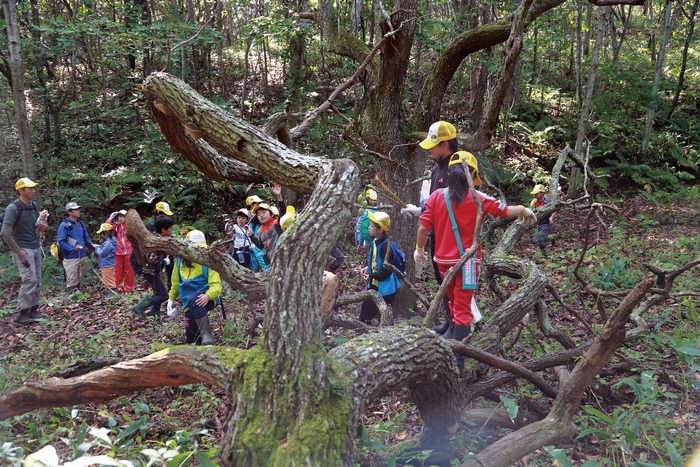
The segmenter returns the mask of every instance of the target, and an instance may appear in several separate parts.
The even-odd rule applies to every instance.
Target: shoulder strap
[[[460,255],[463,255],[464,253],[458,228],[453,211],[451,207],[451,203],[449,197],[448,190],[446,187],[443,191],[444,196],[446,205],[450,218],[452,225],[452,229],[455,236]]]

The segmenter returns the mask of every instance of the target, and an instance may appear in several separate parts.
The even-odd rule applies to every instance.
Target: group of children
[[[102,278],[110,296],[118,292],[128,292],[133,290],[134,276],[133,266],[137,266],[153,294],[147,294],[131,309],[141,321],[151,317],[160,320],[162,304],[167,301],[167,314],[174,318],[177,314],[176,299],[181,299],[183,309],[186,340],[191,344],[210,345],[214,343],[208,312],[213,309],[221,294],[221,280],[218,273],[206,267],[177,258],[173,259],[160,252],[147,253],[144,258],[138,260],[126,235],[125,209],[113,213],[97,232],[102,238],[102,244],[95,247]],[[159,202],[156,206],[156,214],[148,229],[158,237],[171,237],[174,224],[172,217],[173,213],[167,203]],[[207,247],[205,233],[198,230],[193,230],[186,234],[186,238],[197,245]]]
[[[140,271],[153,293],[142,298],[132,309],[140,319],[160,316],[162,304],[168,301],[168,314],[174,316],[176,308],[174,302],[179,296],[185,312],[187,343],[200,342],[206,345],[213,343],[207,312],[213,307],[221,292],[221,282],[218,273],[207,268],[178,259],[174,261],[161,253],[148,253]],[[257,194],[246,198],[246,207],[235,211],[236,223],[228,222],[224,228],[232,243],[230,254],[241,265],[253,271],[267,271],[273,258],[276,244],[280,236],[296,218],[295,208],[287,205],[282,199],[278,184],[273,190],[278,199],[276,205],[267,204]],[[376,290],[392,308],[401,283],[393,270],[384,266],[385,261],[397,267],[398,259],[387,236],[392,222],[388,213],[377,210],[377,192],[371,188],[364,192],[365,202],[354,227],[358,251],[367,251],[367,265],[363,270],[363,276],[367,283],[367,289]],[[133,270],[128,259],[132,254],[132,248],[126,235],[125,210],[112,214],[97,232],[104,242],[95,249],[105,285],[110,296],[116,291],[133,291]],[[156,215],[149,228],[158,237],[171,237],[173,227],[172,212],[166,202],[161,202],[156,205]],[[548,254],[547,245],[557,237],[551,233],[554,214],[539,220],[533,242],[539,246],[544,256]],[[366,300],[362,303],[359,319],[368,324],[378,315],[379,310],[373,300]],[[549,203],[544,185],[539,184],[530,192],[533,196],[532,207],[539,208]],[[201,231],[195,230],[187,234],[187,238],[200,245],[206,245],[206,238]],[[345,259],[338,248],[334,247],[334,260],[328,268],[333,273]],[[165,271],[165,279],[160,275]]]

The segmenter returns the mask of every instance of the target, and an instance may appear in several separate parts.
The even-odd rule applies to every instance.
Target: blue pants
[[[168,292],[159,275],[144,274],[144,278],[153,291],[153,295],[150,300],[151,306],[151,311],[147,314],[150,316],[160,316],[161,304],[168,300]]]

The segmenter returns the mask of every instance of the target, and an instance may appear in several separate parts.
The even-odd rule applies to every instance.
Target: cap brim
[[[427,138],[420,143],[419,142],[419,146],[424,149],[427,150],[431,149],[439,144],[439,141],[435,142]]]
[[[163,211],[165,214],[169,216],[173,215],[173,212],[171,211]]]

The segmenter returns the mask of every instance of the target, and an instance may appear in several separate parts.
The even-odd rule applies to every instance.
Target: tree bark
[[[23,175],[32,179],[36,179],[31,136],[26,107],[24,80],[23,58],[18,24],[17,5],[16,0],[3,0],[3,7],[10,53],[11,82],[17,128],[22,161]]]

